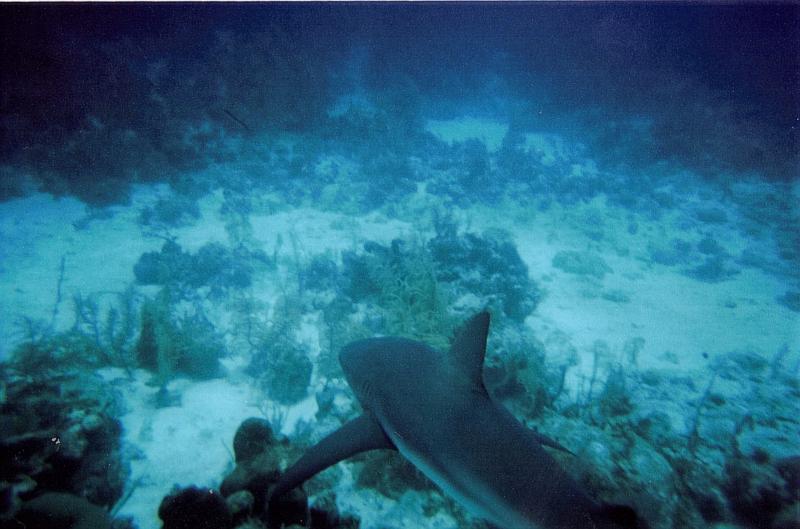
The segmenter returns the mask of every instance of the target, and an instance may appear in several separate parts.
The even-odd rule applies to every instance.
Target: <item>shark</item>
[[[491,397],[483,382],[483,368],[490,317],[485,310],[469,319],[455,336],[449,351],[437,350],[422,342],[398,337],[376,337],[352,342],[341,349],[339,358],[344,374],[363,410],[362,414],[318,442],[284,472],[268,494],[269,501],[278,498],[324,469],[355,454],[376,449],[396,450],[445,492],[476,516],[502,529],[587,529],[642,528],[647,526],[630,506],[598,502],[563,469],[545,447],[567,450],[558,443],[522,424],[501,404]]]

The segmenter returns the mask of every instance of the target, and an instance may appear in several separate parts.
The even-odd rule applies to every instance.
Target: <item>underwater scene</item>
[[[0,25],[0,529],[490,529],[647,528],[799,529],[800,517],[800,3],[300,3],[1,4]]]

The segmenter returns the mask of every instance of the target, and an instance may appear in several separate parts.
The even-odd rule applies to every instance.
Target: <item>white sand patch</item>
[[[224,220],[219,215],[220,206],[224,203],[222,193],[217,191],[208,194],[198,200],[198,206],[201,216],[198,221],[186,226],[171,230],[170,233],[181,246],[184,251],[191,253],[195,252],[201,247],[209,243],[219,243],[227,246],[229,239]]]
[[[483,142],[489,152],[494,152],[499,149],[508,131],[508,124],[483,118],[466,117],[447,120],[429,120],[426,124],[426,129],[442,141],[453,144],[473,139]]]
[[[574,345],[587,353],[595,340],[605,340],[614,352],[620,353],[627,339],[638,336],[645,338],[645,346],[639,359],[639,368],[659,367],[666,353],[673,353],[681,366],[690,370],[704,367],[710,360],[703,357],[706,352],[710,358],[735,350],[754,350],[769,354],[777,351],[784,342],[797,351],[798,344],[798,320],[787,310],[781,310],[774,302],[774,297],[764,294],[776,291],[775,281],[756,272],[747,271],[737,279],[715,284],[704,284],[674,272],[646,275],[636,280],[614,279],[632,294],[630,303],[618,304],[599,297],[588,299],[584,297],[585,282],[560,272],[555,273],[556,279],[548,284],[548,297],[539,305],[535,319],[543,329],[558,329],[572,336]],[[743,300],[733,309],[724,306],[729,298]]]
[[[544,166],[553,166],[556,162],[571,159],[572,157],[572,147],[567,145],[561,135],[546,133],[529,133],[524,135],[523,150],[536,157]]]
[[[581,361],[577,372],[591,371],[594,341],[603,340],[609,345],[613,360],[621,358],[624,344],[631,338],[642,337],[646,341],[638,359],[638,368],[676,367],[669,358],[677,358],[678,367],[690,373],[708,372],[707,365],[717,356],[736,350],[753,350],[769,359],[784,344],[788,344],[795,357],[800,349],[800,317],[776,302],[775,298],[787,289],[784,281],[754,268],[741,268],[740,273],[717,283],[702,282],[680,273],[680,267],[668,267],[650,263],[644,250],[649,240],[679,238],[697,242],[708,230],[703,227],[690,233],[679,224],[684,211],[676,212],[674,222],[668,217],[654,222],[633,214],[640,227],[637,234],[628,233],[626,226],[631,214],[628,210],[607,205],[601,197],[590,203],[564,207],[555,204],[545,211],[532,211],[506,204],[502,218],[491,208],[472,208],[472,231],[499,228],[511,233],[530,275],[547,293],[528,322],[542,341],[568,341],[577,348]],[[552,258],[561,250],[588,251],[602,258],[614,270],[601,280],[567,273],[552,266]],[[746,243],[739,234],[727,228],[718,228],[717,237],[734,256]],[[605,235],[598,241],[587,238],[587,214],[601,212]],[[616,303],[603,298],[601,294],[615,289],[630,295],[628,303]]]
[[[84,215],[83,204],[73,199],[57,199],[45,194],[36,194],[27,197],[0,203],[0,250],[2,258],[0,262],[0,311],[4,316],[0,321],[0,359],[5,358],[13,344],[16,331],[15,325],[23,316],[50,321],[57,298],[56,293],[59,275],[61,258],[65,258],[65,284],[67,280],[67,271],[78,270],[79,259],[75,259],[74,249],[78,236],[72,224]],[[62,296],[68,300],[68,286],[64,284]],[[74,274],[70,273],[70,277],[77,278]]]
[[[175,407],[155,408],[155,396],[157,389],[146,384],[152,375],[139,370],[133,382],[120,382],[119,386],[126,400],[128,412],[120,418],[124,429],[123,438],[127,451],[142,454],[131,462],[132,473],[129,482],[137,484],[130,498],[120,510],[120,516],[133,516],[140,529],[156,529],[161,526],[156,513],[161,501],[174,485],[217,488],[225,474],[233,468],[232,453],[232,440],[238,426],[248,417],[261,416],[259,410],[251,405],[254,390],[247,385],[234,385],[223,378],[201,382],[190,382],[184,379],[175,380],[169,384],[170,393],[181,398]],[[119,370],[102,370],[107,378],[123,377]]]
[[[431,503],[430,494],[412,490],[405,493],[397,500],[388,498],[372,488],[355,488],[352,465],[345,463],[342,467],[342,476],[336,488],[337,500],[337,507],[341,512],[357,516],[360,520],[360,527],[367,529],[371,528],[394,529],[416,529],[422,527],[440,529],[453,529],[459,526],[457,521],[450,515],[442,510],[438,510],[431,516],[426,514],[426,506]]]
[[[406,492],[397,501],[388,499],[376,491],[364,489],[341,495],[342,499],[338,503],[341,511],[355,514],[361,519],[361,527],[366,528],[403,529],[415,529],[423,527],[434,529],[453,529],[458,527],[458,522],[451,516],[440,509],[430,516],[425,513],[425,507],[429,502],[429,494],[415,491]]]
[[[155,200],[155,189],[141,187],[132,197],[133,207],[114,207],[107,210],[108,216],[101,214],[86,222],[87,210],[81,202],[70,198],[57,199],[47,194],[36,194],[23,198],[0,203],[0,238],[3,242],[0,266],[0,312],[6,317],[0,318],[0,359],[5,358],[18,339],[16,324],[22,316],[49,323],[53,320],[62,259],[64,264],[61,298],[54,323],[55,330],[67,329],[74,321],[72,300],[75,295],[121,292],[133,281],[133,266],[143,252],[160,247],[163,241],[143,238],[138,223],[138,203]]]
[[[258,390],[242,379],[237,385],[226,379],[219,379],[197,382],[181,379],[172,380],[168,386],[170,395],[177,399],[172,407],[156,408],[155,398],[158,388],[147,384],[153,375],[141,370],[135,371],[135,380],[129,382],[120,369],[102,369],[101,374],[108,380],[112,380],[122,393],[126,403],[127,413],[119,418],[123,426],[123,450],[129,454],[136,454],[131,459],[131,475],[127,485],[134,491],[119,511],[119,516],[132,516],[140,529],[156,529],[162,526],[156,512],[162,500],[174,486],[194,486],[218,489],[223,477],[234,468],[232,443],[234,435],[241,422],[250,417],[264,417],[258,404],[269,403]],[[313,394],[292,407],[282,407],[286,414],[281,433],[290,435],[299,421],[312,421],[317,408]]]
[[[287,259],[294,259],[296,250],[299,258],[309,257],[318,254],[329,252],[336,254],[342,251],[356,249],[367,239],[388,244],[392,239],[407,237],[413,233],[413,226],[406,222],[389,219],[378,213],[374,213],[356,218],[351,216],[304,207],[279,212],[269,216],[255,215],[251,219],[255,238],[267,248],[276,247],[276,242],[280,237],[280,256]]]

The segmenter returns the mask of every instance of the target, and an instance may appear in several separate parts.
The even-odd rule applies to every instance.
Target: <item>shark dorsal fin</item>
[[[475,315],[467,321],[456,335],[451,347],[450,354],[455,366],[464,373],[470,382],[478,387],[483,388],[483,379],[482,374],[490,317],[488,312],[484,311]]]

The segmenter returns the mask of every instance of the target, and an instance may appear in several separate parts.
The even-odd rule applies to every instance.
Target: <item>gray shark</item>
[[[325,468],[359,452],[376,449],[395,449],[447,493],[477,516],[504,529],[559,529],[645,527],[633,510],[626,506],[596,502],[559,465],[543,446],[562,448],[559,444],[527,428],[488,394],[483,382],[483,364],[490,317],[486,311],[470,319],[456,336],[449,352],[437,351],[421,342],[395,337],[372,338],[347,344],[340,352],[340,362],[347,379],[364,410],[362,415],[347,423],[311,448],[285,472],[270,492],[270,498],[277,498]]]

